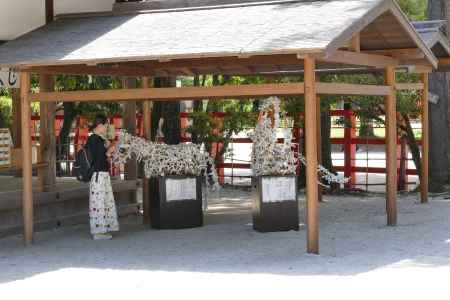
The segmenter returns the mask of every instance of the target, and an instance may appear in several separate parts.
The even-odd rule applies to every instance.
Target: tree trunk
[[[435,72],[430,75],[430,92],[438,96],[440,101],[436,104],[429,103],[430,123],[430,149],[430,159],[429,163],[430,181],[430,191],[437,191],[441,190],[443,185],[449,182],[450,158],[450,153],[449,149],[450,141],[450,118],[449,95],[449,80],[448,73],[443,73]],[[447,7],[450,10],[450,3],[443,0],[429,0],[428,7],[428,17],[430,20],[437,19],[444,19],[449,20],[450,15],[446,14]],[[449,23],[447,26],[447,34],[449,31]]]
[[[359,137],[373,137],[375,136],[374,131],[372,124],[372,120],[367,118],[361,117],[360,120],[360,126],[359,133]]]
[[[321,110],[321,130],[322,160],[322,165],[329,170],[333,171],[332,157],[331,136],[331,118],[329,112],[329,103],[323,103]]]
[[[409,117],[406,115],[402,116],[405,121],[405,135],[406,141],[411,152],[413,161],[420,178],[421,176],[421,167],[422,169],[420,150],[416,140],[414,134]]]
[[[152,119],[152,139],[156,138],[156,133],[158,128],[160,119],[163,118],[164,122],[162,127],[162,131],[164,136],[164,140],[166,144],[179,144],[181,141],[181,134],[180,117],[179,119],[180,111],[180,103],[177,101],[160,102],[156,101],[153,106]],[[176,77],[168,77],[166,78],[154,78],[154,88],[171,87],[176,87]]]
[[[75,103],[71,102],[67,102],[63,104],[64,116],[63,125],[60,132],[59,137],[57,141],[57,162],[60,162],[68,159],[69,141],[69,136],[72,126],[73,122],[77,115],[76,107]],[[56,167],[56,173],[60,176],[62,171],[61,168],[61,163],[57,163]]]

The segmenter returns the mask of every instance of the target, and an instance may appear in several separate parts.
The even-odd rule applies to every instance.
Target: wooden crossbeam
[[[234,86],[200,87],[166,88],[152,89],[154,88],[134,89],[83,91],[55,92],[45,92],[34,94],[30,94],[30,101],[35,102],[77,102],[90,101],[94,102],[99,101],[144,101],[144,99],[155,101],[176,101],[200,99],[210,99],[239,98],[294,95],[304,94],[304,85],[300,83],[288,83],[284,84],[257,84]],[[390,87],[381,85],[365,85],[338,83],[330,83],[316,82],[316,89],[318,94],[327,95],[347,95],[386,96],[390,94]],[[400,89],[420,89],[424,87],[420,84],[399,84]]]
[[[335,63],[339,63],[351,65],[366,66],[370,67],[383,68],[389,66],[397,66],[399,63],[397,59],[390,57],[381,55],[373,54],[361,53],[348,51],[336,50],[332,55],[327,57],[317,58],[322,61]]]
[[[105,90],[91,91],[50,92],[30,94],[29,99],[33,102],[72,102],[95,101],[143,101],[144,99],[155,101],[164,101],[206,99],[241,98],[250,97],[258,97],[292,95],[304,94],[304,86],[300,83],[290,83],[286,84],[269,84],[230,86],[202,87],[162,88],[156,89],[151,88],[137,89]]]
[[[401,49],[397,49],[379,50],[368,50],[364,51],[364,53],[369,54],[374,54],[378,55],[389,56],[394,58],[403,60],[414,59],[423,59],[425,58],[425,54],[420,49],[416,48],[405,48]]]
[[[205,58],[199,59],[186,59],[166,60],[160,61],[156,60],[138,61],[130,61],[113,64],[104,64],[89,66],[83,64],[69,65],[39,66],[31,66],[22,68],[22,71],[26,71],[32,73],[55,74],[71,74],[75,75],[79,74],[102,75],[139,76],[147,76],[152,74],[152,72],[163,70],[181,70],[188,73],[190,69],[205,68],[214,68],[221,67],[236,68],[250,66],[271,66],[275,64],[280,65],[303,65],[302,60],[299,60],[296,54],[280,54],[278,55],[257,55],[246,58],[230,57]]]
[[[21,70],[26,72],[43,74],[54,75],[60,74],[77,75],[87,75],[110,76],[143,76],[149,74],[149,70],[145,68],[137,66],[120,66],[116,65],[108,66],[99,66],[77,65],[69,65],[67,66],[55,66],[37,67],[33,67],[25,68]]]
[[[353,84],[337,83],[329,83],[317,82],[317,93],[323,95],[355,95],[378,96],[385,96],[390,94],[390,89],[388,86],[372,85]]]
[[[450,67],[450,58],[440,58],[439,61],[439,67]]]

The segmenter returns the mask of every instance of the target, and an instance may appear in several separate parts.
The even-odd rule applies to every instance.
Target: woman
[[[90,230],[94,240],[103,240],[112,238],[111,232],[119,231],[119,226],[116,209],[109,173],[109,165],[108,161],[114,150],[114,146],[105,137],[107,128],[106,124],[108,120],[103,116],[98,115],[94,120],[90,128],[91,134],[87,140],[87,144],[92,154],[92,167],[93,175],[90,184],[89,213],[90,219]]]

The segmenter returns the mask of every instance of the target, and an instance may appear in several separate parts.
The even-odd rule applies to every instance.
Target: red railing
[[[352,178],[344,187],[351,189],[360,184],[356,184],[356,173],[377,174],[386,174],[386,168],[369,166],[364,167],[356,166],[357,159],[356,154],[357,145],[385,145],[385,138],[365,138],[357,136],[356,118],[352,110],[334,110],[329,112],[331,117],[339,117],[344,118],[344,123],[348,126],[340,127],[344,132],[343,137],[335,138],[331,138],[331,145],[342,145],[344,157],[344,162],[343,166],[334,166],[334,171],[343,172],[344,176]],[[412,169],[407,167],[408,158],[404,146],[402,149],[402,141],[398,139],[398,168],[400,188],[404,188],[404,185],[408,184],[408,175],[417,175],[417,169]],[[74,129],[74,134],[73,145],[76,151],[85,143],[88,136],[88,124],[85,118],[80,117],[76,119],[76,125]],[[250,162],[241,162],[237,163],[233,162],[220,162],[217,167],[220,182],[224,184],[225,174],[224,169],[250,169]],[[182,134],[181,138],[182,142],[190,142],[192,138],[184,131],[189,125],[189,113],[180,113],[180,121],[182,130]],[[109,118],[111,124],[115,126],[117,133],[122,127],[122,121],[121,116],[116,115]],[[38,126],[39,116],[32,116],[32,125],[33,140],[37,139]],[[143,137],[143,130],[142,115],[137,115],[137,134]],[[63,116],[57,116],[55,119],[55,131],[58,136],[63,120]],[[233,138],[231,142],[235,144],[251,144],[250,138]],[[294,143],[298,143],[302,135],[302,130],[298,128],[293,128]],[[224,146],[215,142],[212,146],[212,157]],[[218,112],[213,113],[215,118],[222,119],[226,117],[226,113]],[[114,166],[111,172],[116,176],[120,171],[118,167]],[[300,153],[301,149],[298,146],[295,150]],[[221,134],[217,130],[214,134]],[[301,165],[297,171],[301,172]],[[365,186],[372,185],[366,182]],[[280,138],[278,142],[284,142]],[[418,141],[419,146],[422,141]]]

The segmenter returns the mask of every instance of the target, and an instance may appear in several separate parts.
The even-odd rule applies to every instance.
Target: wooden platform
[[[88,221],[89,186],[70,178],[65,179],[59,179],[57,184],[53,191],[49,192],[34,192],[33,194],[35,201],[34,207],[36,224],[37,229],[41,228],[51,228],[73,224],[83,223]],[[22,179],[8,176],[0,176],[0,237],[11,234],[22,232]],[[136,191],[140,184],[138,180],[113,180],[112,183],[119,214],[124,215],[138,212],[138,203],[136,199]],[[32,184],[38,186],[37,178],[36,177]]]

